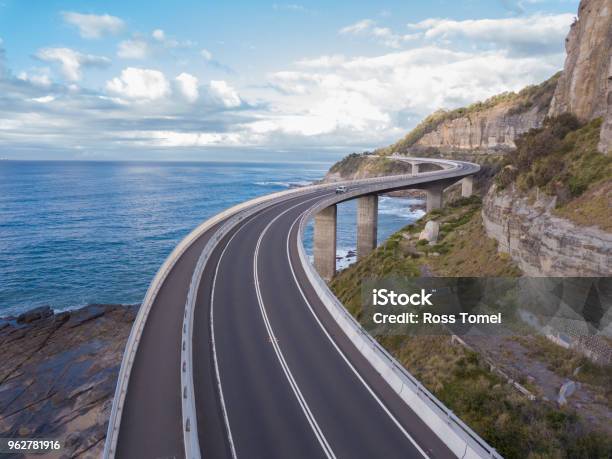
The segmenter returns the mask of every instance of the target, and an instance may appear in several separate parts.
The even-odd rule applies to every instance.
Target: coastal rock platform
[[[0,437],[58,439],[64,444],[59,457],[98,458],[102,451],[117,377],[125,344],[138,308],[134,306],[93,304],[76,310],[55,313],[48,307],[37,308],[19,316],[0,319],[0,344],[2,351],[0,370]]]

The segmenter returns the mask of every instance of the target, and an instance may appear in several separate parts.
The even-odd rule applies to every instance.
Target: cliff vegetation
[[[567,113],[556,117],[546,119],[542,128],[533,129],[517,138],[517,148],[515,153],[507,156],[505,166],[496,177],[496,183],[500,191],[513,185],[520,192],[526,195],[543,192],[550,196],[556,197],[556,206],[555,213],[579,224],[596,225],[607,231],[612,230],[612,222],[609,211],[612,200],[612,158],[597,151],[602,121],[601,117],[586,123],[580,123],[575,116]]]
[[[405,162],[393,160],[389,158],[379,156],[369,152],[362,153],[354,153],[347,156],[333,165],[328,172],[325,178],[326,181],[334,181],[365,178],[390,175],[411,174],[412,170],[411,165]]]

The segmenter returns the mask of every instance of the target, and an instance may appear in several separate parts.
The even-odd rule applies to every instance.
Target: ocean
[[[158,268],[177,243],[202,221],[235,204],[254,197],[310,183],[323,177],[331,163],[155,162],[0,161],[0,316],[16,314],[36,306],[49,305],[57,310],[70,309],[92,303],[111,303],[134,304],[140,302]],[[421,216],[422,212],[409,210],[417,201],[412,199],[382,197],[379,206],[379,241]],[[345,256],[355,248],[356,204],[349,202],[338,206],[338,263],[339,270],[355,260]],[[306,249],[311,252],[312,229],[310,225],[305,238]]]

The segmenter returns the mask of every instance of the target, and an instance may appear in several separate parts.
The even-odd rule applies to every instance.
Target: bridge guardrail
[[[435,175],[441,179],[451,177],[464,166],[452,161],[423,158],[417,158],[427,162],[443,162],[454,167],[440,171],[423,172],[416,176],[399,175],[312,185],[283,191],[255,198],[232,207],[208,219],[186,236],[174,249],[157,272],[150,285],[140,307],[127,341],[119,373],[111,410],[103,455],[105,459],[114,458],[116,450],[123,409],[128,388],[131,371],[147,318],[158,294],[169,273],[173,268],[178,260],[193,243],[216,225],[229,218],[260,204],[272,205],[274,201],[283,199],[290,195],[299,195],[318,190],[332,189],[340,185],[349,185],[380,184],[390,182],[404,182],[408,180],[416,184],[428,181],[428,176]],[[200,458],[200,454],[197,436],[197,421],[195,415],[195,402],[193,394],[192,353],[191,349],[193,326],[193,308],[195,304],[195,296],[192,292],[191,284],[195,281],[192,275],[184,316],[181,347],[181,398],[183,406],[183,428],[186,457]],[[188,450],[195,455],[187,455]],[[351,197],[344,195],[342,200]],[[199,258],[197,267],[201,263]],[[237,220],[234,225],[241,221]],[[211,240],[217,236],[213,235]]]

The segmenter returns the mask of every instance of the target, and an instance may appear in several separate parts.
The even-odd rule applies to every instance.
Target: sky
[[[160,160],[234,159],[257,160],[273,153],[297,160],[316,155],[334,157],[387,145],[402,137],[424,117],[438,109],[451,109],[545,80],[564,66],[564,40],[578,8],[578,0],[391,0],[339,2],[307,1],[296,3],[236,0],[229,2],[195,1],[68,1],[0,0],[0,159],[91,159]]]

